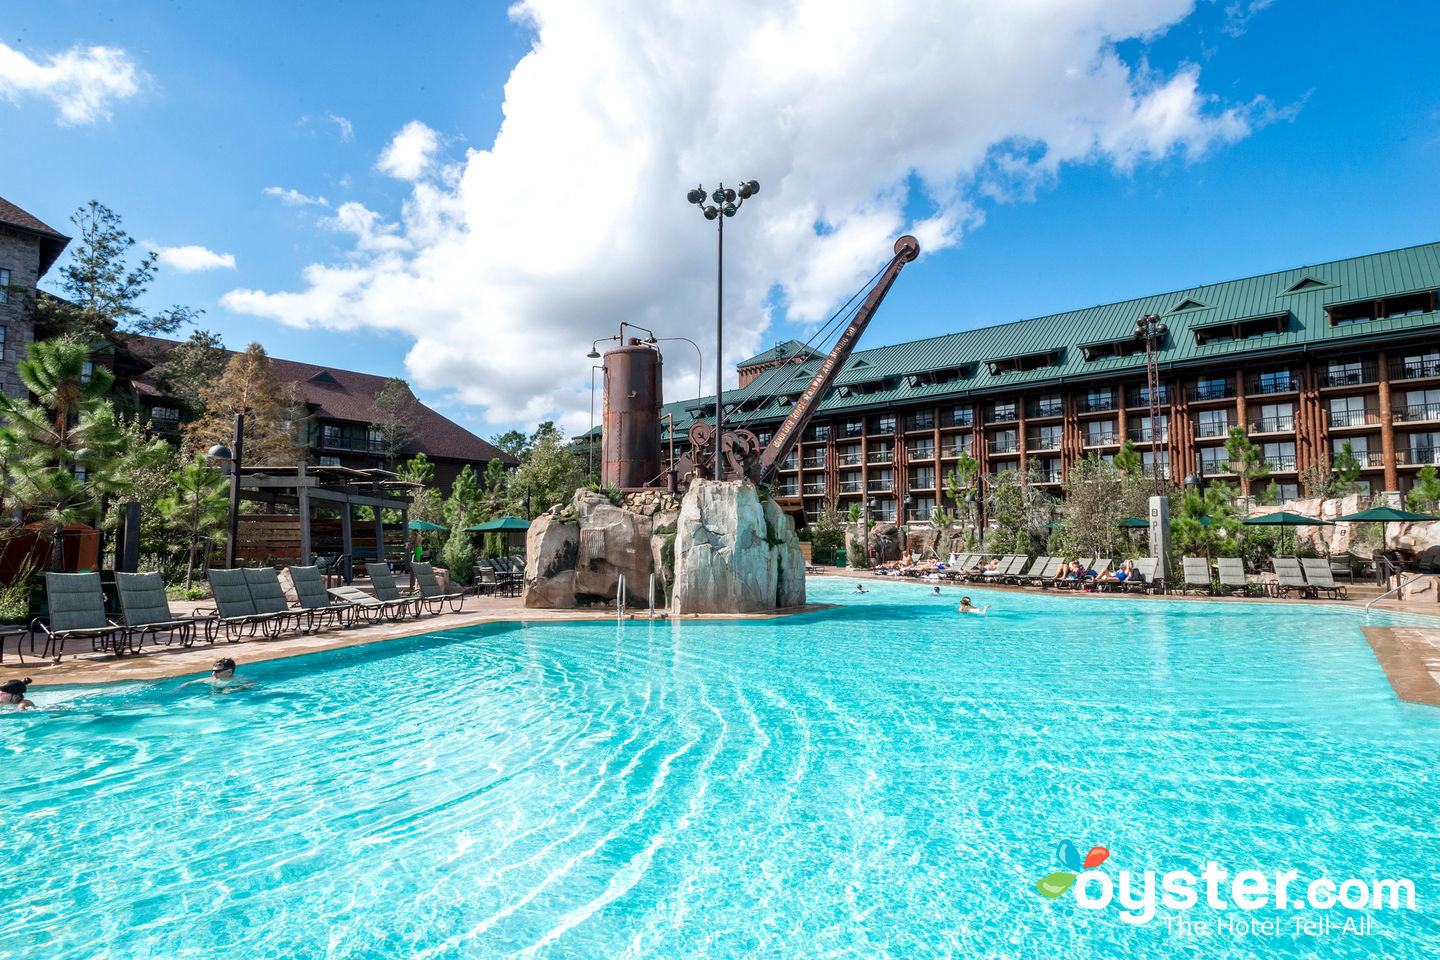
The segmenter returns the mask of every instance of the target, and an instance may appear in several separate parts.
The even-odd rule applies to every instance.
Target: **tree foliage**
[[[1440,478],[1434,465],[1427,464],[1418,471],[1412,487],[1407,496],[1407,505],[1411,511],[1434,514],[1440,507]]]
[[[195,449],[204,451],[215,444],[232,442],[234,416],[243,413],[245,417],[242,461],[244,465],[294,465],[303,454],[297,440],[296,425],[302,414],[293,385],[282,384],[274,373],[270,359],[261,344],[252,342],[243,353],[233,354],[218,381],[200,389],[200,398],[205,408],[205,414],[186,429]]]
[[[1113,459],[1113,464],[1116,469],[1130,476],[1139,476],[1143,474],[1143,459],[1134,442],[1127,438]]]
[[[1244,428],[1238,426],[1231,428],[1224,445],[1232,468],[1240,479],[1242,496],[1251,496],[1254,481],[1268,477],[1270,470],[1269,464],[1265,461],[1262,449],[1259,445],[1250,440]]]
[[[1064,502],[1060,507],[1062,519],[1054,550],[1067,556],[1122,557],[1133,552],[1134,538],[1130,530],[1121,525],[1124,519],[1145,517],[1148,513],[1148,499],[1153,487],[1143,475],[1124,471],[1091,454],[1071,465],[1063,486]]]
[[[197,551],[211,533],[224,526],[228,518],[227,484],[218,469],[208,464],[203,457],[196,457],[172,474],[173,493],[159,501],[158,508],[171,528],[184,538],[188,551],[185,586],[188,590],[192,585]]]
[[[387,379],[373,399],[369,410],[370,426],[384,442],[387,465],[393,466],[402,448],[414,438],[420,407],[406,380],[391,377]]]
[[[833,500],[824,504],[815,520],[809,524],[808,529],[810,537],[813,562],[819,564],[835,564],[835,551],[843,548],[845,543],[844,521],[838,512],[835,502]]]
[[[985,506],[994,530],[988,534],[988,549],[992,552],[1015,553],[1028,553],[1033,539],[1052,511],[1055,501],[1035,481],[1039,475],[1027,477],[1015,470],[1004,470],[987,480],[985,496]]]
[[[1225,483],[1216,483],[1208,487],[1203,494],[1195,490],[1187,490],[1179,495],[1178,501],[1172,496],[1171,530],[1172,548],[1183,555],[1200,556],[1237,556],[1241,548],[1243,528],[1233,506],[1234,490]]]
[[[203,312],[176,305],[149,316],[138,305],[155,276],[157,254],[149,251],[132,266],[126,262],[135,243],[121,225],[121,216],[94,199],[77,210],[70,218],[78,233],[69,246],[69,260],[60,272],[65,298],[39,297],[32,305],[36,324],[60,335],[71,334],[92,338],[119,332],[149,334],[172,333],[198,318]]]
[[[219,335],[211,331],[197,330],[191,333],[189,339],[170,349],[166,356],[160,375],[160,387],[169,395],[191,403],[199,404],[202,389],[217,382],[224,374],[229,356]]]
[[[556,504],[567,502],[572,498],[575,490],[583,485],[585,478],[585,463],[565,441],[563,433],[552,423],[546,422],[532,435],[527,449],[523,451],[519,468],[511,475],[509,486],[511,502],[518,503],[528,495],[532,515],[541,512]]]

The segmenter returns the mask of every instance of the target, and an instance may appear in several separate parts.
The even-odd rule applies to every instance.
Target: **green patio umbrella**
[[[1248,525],[1293,527],[1303,525],[1334,525],[1330,522],[1284,511],[1244,519],[1242,523]]]
[[[464,532],[483,532],[481,533],[523,531],[528,530],[531,524],[526,520],[511,516],[506,516],[465,528]]]
[[[1148,520],[1130,517],[1122,519],[1118,523],[1119,527],[1130,528],[1148,528],[1150,524]]]
[[[449,528],[426,521],[420,520],[409,521],[408,528],[411,531],[423,531],[427,532],[438,531],[445,531]]]
[[[1382,549],[1387,548],[1388,536],[1388,524],[1392,522],[1425,522],[1440,519],[1434,516],[1383,506],[1336,518],[1336,523],[1367,522],[1377,522],[1382,524]]]

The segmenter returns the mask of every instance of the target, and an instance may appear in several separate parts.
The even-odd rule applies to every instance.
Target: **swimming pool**
[[[780,621],[489,626],[262,664],[240,669],[256,686],[222,695],[166,683],[36,694],[45,711],[0,721],[0,756],[4,759],[0,955],[70,958],[901,957],[1416,956],[1429,951],[1440,932],[1435,768],[1440,752],[1440,711],[1397,702],[1359,631],[1356,612],[1324,605],[1213,604],[971,591],[997,605],[988,618],[956,616],[957,590],[878,582],[857,598],[852,580],[814,578],[810,599],[845,607]],[[1116,908],[1081,910],[1072,891],[1052,901],[1035,892],[1064,839],[1112,851],[1102,871],[1170,870],[1215,860],[1234,869],[1297,869],[1301,877],[1411,877],[1419,910],[1372,912],[1373,934],[1185,936],[1162,923],[1126,924]],[[1219,917],[1202,901],[1185,919]]]

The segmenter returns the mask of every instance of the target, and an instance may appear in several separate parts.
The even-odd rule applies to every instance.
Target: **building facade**
[[[34,339],[33,324],[28,315],[27,301],[36,295],[36,285],[63,252],[69,240],[34,216],[0,197],[0,391],[9,396],[22,397],[26,391],[18,376],[17,364],[25,355],[26,346]]]
[[[1134,441],[1147,471],[1157,470],[1173,484],[1190,475],[1233,482],[1237,480],[1223,443],[1237,426],[1260,448],[1283,498],[1301,496],[1301,471],[1329,464],[1346,441],[1360,464],[1362,489],[1406,492],[1423,464],[1440,464],[1440,247],[1436,243],[1215,284],[853,353],[778,476],[776,497],[786,509],[812,520],[825,504],[872,503],[872,516],[922,522],[945,497],[945,479],[964,452],[976,458],[985,474],[1017,469],[1057,494],[1073,463],[1089,455],[1111,461],[1127,439]],[[740,364],[741,388],[724,393],[728,423],[755,431],[763,446],[815,372],[823,355],[792,341]],[[1168,328],[1157,346],[1159,420],[1152,418],[1144,343],[1132,334],[1140,316],[1158,315]],[[714,419],[713,398],[667,404],[677,457],[693,421]]]

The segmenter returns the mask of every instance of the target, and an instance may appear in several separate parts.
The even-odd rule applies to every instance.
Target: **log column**
[[[1384,484],[1386,492],[1399,490],[1398,476],[1397,455],[1391,394],[1390,373],[1387,354],[1383,349],[1378,355],[1378,398],[1380,418],[1382,453],[1384,468]]]

